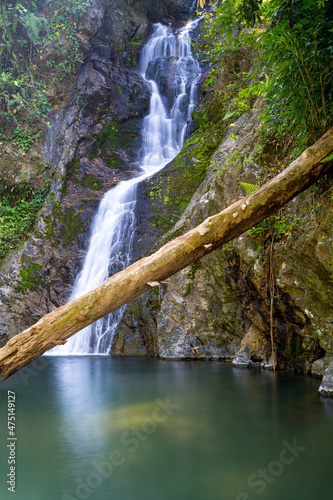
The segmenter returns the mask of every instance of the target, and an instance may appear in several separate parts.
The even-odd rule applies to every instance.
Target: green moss
[[[59,243],[56,239],[54,235],[54,226],[55,222],[59,219],[59,216],[61,212],[61,204],[58,202],[54,202],[52,216],[50,217],[45,217],[44,220],[46,230],[44,234],[45,237],[49,240],[50,240],[53,246],[58,246],[58,242]]]
[[[166,243],[182,235],[183,231],[182,229],[178,229],[169,233],[169,234],[165,239],[165,243]]]
[[[159,288],[151,288],[149,292],[149,299],[150,307],[154,312],[158,312],[159,311],[161,307],[160,300],[160,292]],[[138,309],[138,313],[139,315],[139,311]]]
[[[132,147],[135,147],[140,136],[140,133],[137,127],[137,122],[134,120],[128,120],[123,123],[120,123],[114,120],[103,125],[100,133],[92,138],[93,143],[88,154],[89,159],[100,157],[111,166],[118,169],[122,168],[123,161],[118,152],[120,150],[125,150],[131,154]]]
[[[53,235],[53,227],[52,220],[50,218],[46,218],[48,219],[45,219],[45,225],[46,229],[45,236],[48,240],[51,240]]]
[[[80,172],[81,168],[80,162],[77,158],[73,158],[69,164],[67,166],[67,177],[71,176],[73,174],[77,174]]]
[[[304,351],[301,355],[300,358],[303,360],[309,360],[312,355],[312,353],[308,351]]]
[[[106,148],[109,144],[113,146],[114,145],[118,144],[119,132],[118,123],[115,121],[111,121],[110,123],[104,124],[99,135],[94,137],[94,148],[88,155],[91,160],[96,156],[98,151],[102,152],[97,155],[102,156]]]
[[[129,45],[128,66],[131,67],[135,67],[137,66],[137,62],[138,56],[140,49],[144,42],[145,38],[143,35],[140,39],[134,40],[136,39],[131,39]],[[138,91],[135,89],[134,94]]]
[[[160,211],[153,208],[152,207],[151,211],[154,215],[152,216],[150,220],[150,224],[152,227],[156,227],[160,228],[163,232],[164,233],[168,232],[170,230],[177,220],[177,217],[171,216],[167,213],[160,212]]]
[[[160,304],[161,303],[157,300],[152,300],[151,303],[151,309],[154,311],[159,311],[161,307]]]
[[[82,222],[79,215],[75,211],[74,207],[66,208],[64,214],[60,217],[60,221],[62,225],[62,238],[65,244],[68,244],[74,241],[74,240],[79,234],[83,232]]]
[[[188,296],[190,292],[192,287],[191,283],[188,283],[186,289],[185,294],[184,292],[184,297],[187,297]]]
[[[112,154],[108,155],[105,159],[108,165],[118,169],[120,168],[123,162],[119,155],[117,153],[113,152]]]
[[[40,265],[31,262],[27,268],[23,265],[20,273],[22,286],[25,289],[36,290],[41,280],[42,276],[39,272],[40,270]]]
[[[291,334],[288,332],[283,331],[279,331],[279,340],[280,344],[284,346],[283,355],[284,358],[290,366],[294,366],[296,370],[302,367],[298,367],[299,361],[304,361],[308,359],[312,355],[307,351],[305,351],[302,345],[303,339],[299,336],[295,334]]]
[[[81,180],[74,178],[75,183],[84,187],[90,188],[90,189],[99,191],[103,186],[103,182],[97,178],[97,177],[92,174],[84,174]]]
[[[190,268],[187,274],[187,278],[194,280],[195,278],[196,272],[200,269],[201,265],[200,261],[196,261],[190,265]]]
[[[62,196],[66,196],[67,192],[67,187],[69,179],[72,175],[79,174],[81,169],[80,162],[77,158],[73,158],[69,164],[67,166],[67,171],[65,179],[61,176],[62,177],[58,180],[62,183]]]
[[[55,202],[53,206],[53,212],[55,216],[58,216],[60,209],[60,204],[59,202]]]

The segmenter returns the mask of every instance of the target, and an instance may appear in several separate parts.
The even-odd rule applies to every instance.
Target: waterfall
[[[192,57],[190,34],[197,24],[198,20],[189,23],[175,33],[169,28],[159,23],[154,25],[150,36],[141,53],[139,71],[151,88],[150,111],[144,120],[142,137],[141,172],[137,177],[121,182],[105,194],[101,201],[96,215],[93,221],[89,246],[83,267],[76,280],[69,301],[74,300],[99,285],[110,276],[126,268],[131,262],[131,256],[135,231],[135,217],[136,193],[138,184],[147,177],[159,171],[178,154],[183,144],[187,125],[196,102],[200,68],[198,62]],[[99,320],[70,338],[64,346],[55,347],[47,354],[103,354],[109,352],[113,336],[120,321],[126,306],[122,306],[118,310]],[[171,82],[165,81],[169,78]]]

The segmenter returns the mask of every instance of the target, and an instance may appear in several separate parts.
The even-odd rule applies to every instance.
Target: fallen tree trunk
[[[281,173],[251,194],[230,206],[218,214],[207,219],[201,224],[187,233],[171,241],[151,256],[144,258],[108,279],[98,287],[79,298],[57,309],[40,319],[37,323],[13,338],[0,350],[0,369],[3,380],[54,346],[64,344],[70,336],[140,295],[158,282],[165,280],[187,266],[243,233],[282,207],[299,193],[307,188],[329,170],[329,162],[319,162],[333,150],[333,127],[328,132]]]

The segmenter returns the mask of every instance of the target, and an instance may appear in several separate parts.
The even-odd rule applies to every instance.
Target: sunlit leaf
[[[232,41],[233,35],[232,28],[229,28],[226,33],[226,41],[229,46]]]
[[[240,182],[240,184],[243,188],[245,190],[246,194],[247,195],[251,194],[259,188],[259,185],[242,182]]]
[[[320,161],[323,162],[327,162],[333,160],[333,153],[329,155],[322,160]]]

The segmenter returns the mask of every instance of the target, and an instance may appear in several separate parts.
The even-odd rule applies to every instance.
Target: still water
[[[308,377],[235,369],[228,364],[197,362],[178,362],[142,359],[115,359],[108,356],[44,357],[1,384],[0,492],[0,500],[54,500],[83,499],[106,500],[265,500],[328,500],[332,498],[333,406],[331,401],[323,401],[316,394],[320,381]],[[16,494],[7,490],[8,457],[7,390],[16,393],[15,464]]]

